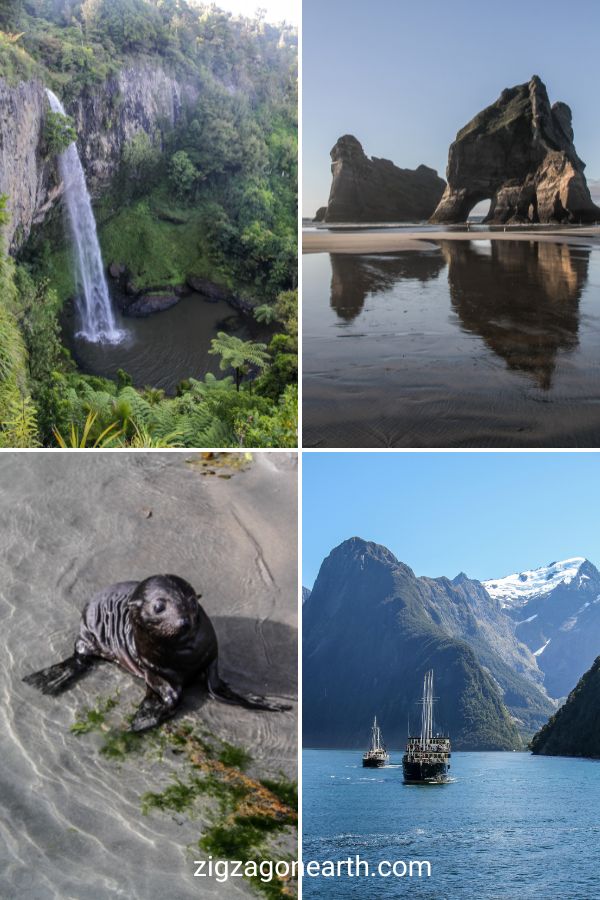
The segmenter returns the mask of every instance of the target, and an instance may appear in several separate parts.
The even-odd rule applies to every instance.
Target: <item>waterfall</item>
[[[124,335],[117,329],[105,276],[94,216],[83,170],[75,142],[72,142],[58,157],[59,174],[64,184],[64,194],[73,244],[75,251],[77,293],[77,302],[81,325],[80,335],[92,343],[118,343]],[[62,104],[51,90],[45,89],[52,111],[66,115]]]

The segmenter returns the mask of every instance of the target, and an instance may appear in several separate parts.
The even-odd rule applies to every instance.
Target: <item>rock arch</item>
[[[508,223],[591,222],[600,221],[600,209],[593,203],[583,174],[585,166],[575,151],[570,107],[558,101],[551,108],[545,86],[537,75],[528,82],[503,91],[499,99],[477,115],[460,131],[450,147],[447,171],[447,187],[431,219],[433,223],[463,223],[473,207],[482,199],[491,197],[490,210],[486,221],[499,224]]]

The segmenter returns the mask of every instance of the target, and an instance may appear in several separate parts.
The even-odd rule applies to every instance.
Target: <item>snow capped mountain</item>
[[[575,557],[566,560],[554,562],[546,566],[513,574],[497,579],[492,579],[482,582],[487,591],[493,599],[498,600],[503,608],[517,608],[525,605],[531,599],[551,592],[561,584],[568,585],[577,577],[582,566],[587,561],[581,557]],[[589,580],[589,575],[580,573],[579,578],[585,580]]]
[[[544,675],[544,686],[550,696],[556,699],[567,695],[600,652],[600,572],[587,559],[576,557],[498,579],[489,579],[483,583],[490,596],[499,603],[505,615],[513,621],[516,637],[528,647]]]

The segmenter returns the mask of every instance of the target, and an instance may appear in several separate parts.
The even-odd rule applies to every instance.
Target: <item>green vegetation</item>
[[[259,14],[252,20],[238,19],[213,7],[176,0],[23,0],[0,12],[0,76],[11,82],[36,76],[59,94],[66,105],[100,108],[102,120],[87,146],[128,133],[109,185],[104,184],[96,212],[104,262],[122,265],[130,291],[164,291],[200,278],[220,286],[274,333],[267,346],[220,333],[213,344],[225,377],[216,379],[209,375],[182,383],[175,397],[160,397],[142,388],[79,373],[61,341],[61,308],[75,293],[70,254],[60,216],[52,214],[37,228],[15,262],[0,255],[0,446],[297,446],[297,207],[296,34],[292,29],[267,25]],[[179,106],[175,125],[161,119],[123,122],[124,108],[118,73],[133,66],[161,71],[178,83]],[[47,111],[41,148],[50,161],[76,137],[71,119]]]
[[[118,705],[118,695],[104,699],[100,698],[95,707],[87,707],[81,711],[80,718],[76,720],[69,730],[76,735],[86,734],[98,730],[104,726],[106,721],[106,716],[109,711]]]
[[[252,365],[258,368],[264,368],[269,359],[265,344],[244,341],[234,336],[219,331],[217,338],[213,339],[210,354],[220,355],[220,368],[225,371],[230,368],[234,369],[236,389],[239,393],[242,377],[247,374],[250,366]]]
[[[140,797],[142,814],[164,813],[185,816],[190,824],[201,814],[210,821],[196,844],[202,852],[225,859],[255,860],[258,865],[255,871],[245,870],[244,875],[255,888],[268,897],[277,898],[290,897],[296,888],[294,882],[285,882],[273,874],[273,859],[283,859],[280,845],[275,851],[274,840],[287,833],[295,843],[298,805],[297,785],[280,774],[279,778],[258,780],[245,772],[253,760],[245,749],[227,742],[206,731],[200,733],[188,722],[164,725],[159,729],[142,735],[111,726],[107,718],[119,701],[118,693],[111,698],[99,698],[95,705],[82,711],[70,730],[79,737],[94,732],[102,733],[104,740],[99,752],[106,758],[124,764],[133,752],[164,764],[166,754],[179,759],[175,771],[171,770],[169,783],[160,790],[148,791]],[[271,871],[272,880],[263,880],[262,875]]]
[[[566,701],[532,739],[530,748],[534,754],[600,758],[600,707],[597,700],[600,695],[600,657],[597,657],[590,669],[581,678]]]
[[[48,111],[46,117],[44,133],[44,139],[46,155],[51,157],[59,154],[78,138],[71,118],[58,112]]]

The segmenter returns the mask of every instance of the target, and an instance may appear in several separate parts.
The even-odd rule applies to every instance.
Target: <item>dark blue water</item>
[[[382,860],[430,860],[432,877],[303,878],[303,898],[392,898],[410,896],[432,900],[509,900],[534,897],[540,900],[593,900],[600,897],[598,846],[600,839],[600,761],[532,756],[526,753],[453,753],[451,767],[454,783],[437,786],[403,786],[401,766],[372,771],[361,768],[359,751],[304,750],[303,757],[303,861],[338,860],[357,855],[375,865]],[[391,752],[392,763],[401,759],[401,751]]]

